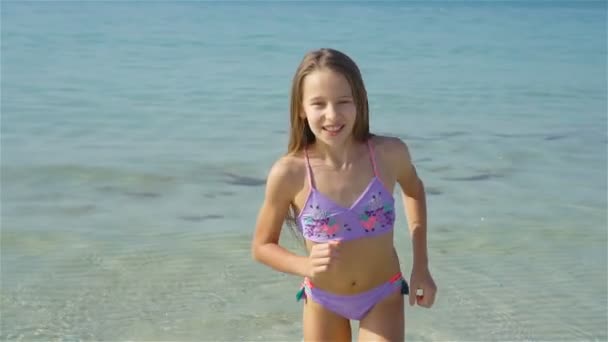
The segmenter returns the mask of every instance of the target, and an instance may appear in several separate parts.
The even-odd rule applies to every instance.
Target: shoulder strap
[[[374,175],[379,178],[379,176],[377,170],[377,166],[375,158],[374,150],[371,142],[371,138],[367,140],[367,144],[369,149],[370,157],[373,168]]]
[[[312,189],[314,188],[314,184],[313,180],[312,169],[310,165],[308,153],[308,149],[306,148],[304,148],[305,158],[307,169],[307,176],[309,185],[311,188]]]

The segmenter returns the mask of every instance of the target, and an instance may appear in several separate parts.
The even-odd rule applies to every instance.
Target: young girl
[[[295,74],[291,91],[291,126],[288,153],[277,161],[269,171],[264,200],[257,219],[252,251],[254,259],[278,271],[304,277],[302,287],[297,295],[298,300],[303,299],[303,334],[306,341],[351,341],[350,320],[359,320],[359,339],[363,341],[399,341],[404,339],[404,295],[409,294],[409,305],[432,306],[435,298],[436,287],[428,268],[426,233],[426,203],[423,185],[414,168],[406,144],[399,139],[370,134],[367,93],[358,67],[347,55],[333,49],[322,49],[306,54]],[[393,190],[398,183],[401,191],[413,246],[413,265],[409,285],[400,273],[400,263],[393,244],[395,213]],[[299,256],[278,245],[280,233],[286,217],[296,225],[299,233],[305,238],[308,256]]]

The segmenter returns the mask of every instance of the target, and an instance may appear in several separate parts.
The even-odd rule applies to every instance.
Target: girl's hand
[[[412,307],[416,304],[423,307],[429,308],[434,304],[437,288],[431,275],[427,267],[414,267],[411,274],[410,283],[409,303]],[[418,290],[422,290],[422,294],[418,296]]]
[[[335,241],[330,241],[330,242],[321,244],[317,244],[312,247],[311,252],[308,259],[309,263],[309,268],[308,276],[313,278],[317,275],[326,271],[335,264],[336,261],[339,257],[339,242]]]

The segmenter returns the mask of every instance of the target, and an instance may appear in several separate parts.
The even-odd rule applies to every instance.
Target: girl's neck
[[[334,169],[345,169],[352,165],[361,155],[360,144],[351,139],[346,143],[339,146],[330,146],[318,141],[311,145],[311,150],[317,154],[318,158],[324,161],[329,166]]]

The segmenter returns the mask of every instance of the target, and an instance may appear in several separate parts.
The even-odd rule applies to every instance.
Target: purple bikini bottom
[[[298,301],[303,297],[307,297],[318,303],[327,309],[336,313],[348,319],[357,320],[361,320],[374,306],[377,303],[395,291],[400,290],[404,295],[409,293],[409,288],[407,282],[403,278],[401,273],[397,273],[387,282],[367,291],[353,295],[337,295],[314,287],[308,278],[305,279],[299,292],[296,297]]]

